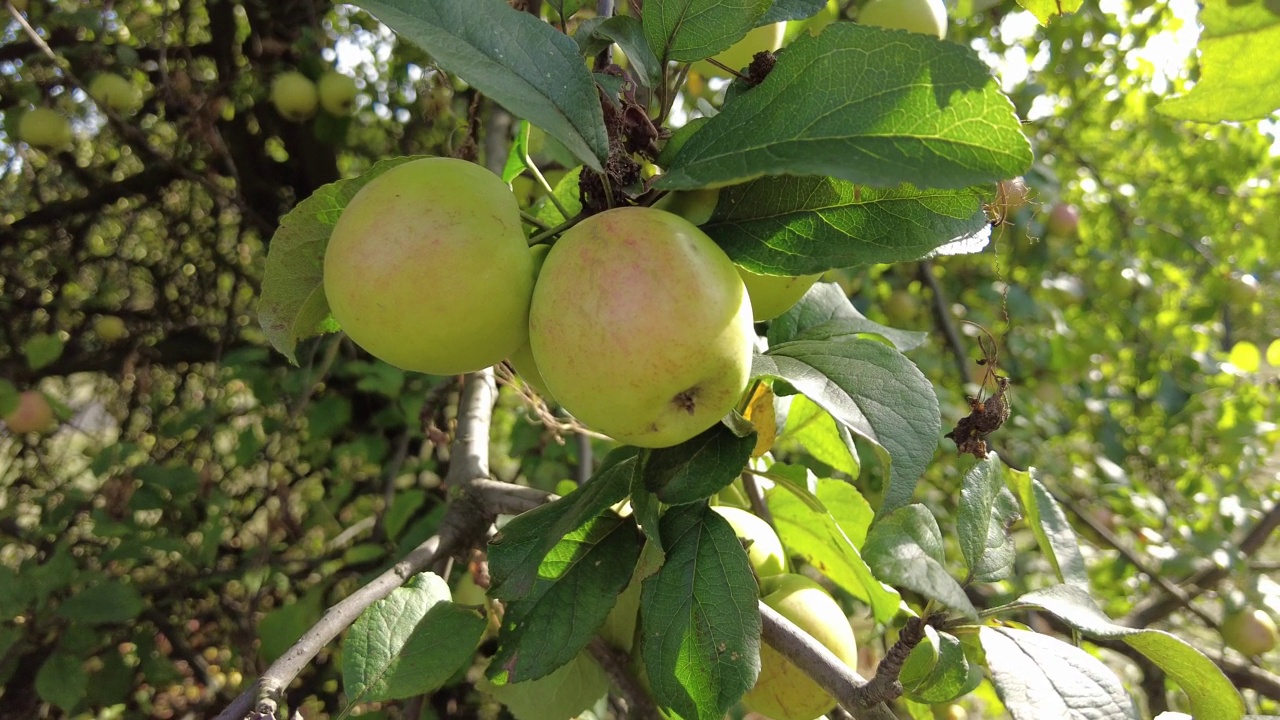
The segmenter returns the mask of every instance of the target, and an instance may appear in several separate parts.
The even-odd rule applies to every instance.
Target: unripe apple
[[[685,219],[653,208],[623,207],[592,216],[565,232],[549,253],[534,291],[528,326],[533,355],[550,392],[563,407],[588,426],[619,441],[643,447],[664,447],[678,444],[709,428],[734,406],[747,385],[755,339],[748,295],[730,260],[712,240]]]
[[[857,668],[857,648],[854,634],[842,609],[820,584],[809,578],[799,574],[783,574],[761,579],[762,601],[820,642],[849,667]],[[834,708],[837,703],[815,681],[770,646],[762,644],[760,648],[761,669],[756,684],[741,700],[745,708],[776,720],[813,720]]]
[[[757,53],[764,51],[775,51],[781,48],[786,29],[786,21],[754,27],[741,39],[727,49],[714,56],[714,59],[730,69],[741,72],[750,65]],[[697,61],[692,68],[704,77],[730,78],[731,74],[707,61]]]
[[[19,394],[17,407],[4,418],[5,423],[11,433],[20,435],[33,432],[42,433],[47,431],[52,427],[54,419],[53,409],[43,394],[34,390],[28,390]]]
[[[136,112],[141,105],[142,99],[141,93],[125,78],[115,73],[103,73],[96,76],[89,88],[90,95],[96,102],[107,107],[114,112],[127,115]]]
[[[947,24],[946,7],[941,0],[871,0],[859,13],[857,21],[863,24],[890,29],[898,29],[921,34],[931,35],[943,40],[946,36]]]
[[[1079,220],[1079,211],[1075,205],[1059,203],[1054,205],[1046,222],[1046,228],[1049,234],[1060,237],[1073,237],[1077,232]]]
[[[1277,645],[1277,626],[1270,616],[1260,609],[1249,609],[1232,613],[1226,616],[1221,625],[1221,632],[1226,644],[1244,655],[1252,657],[1271,651]]]
[[[320,79],[318,85],[319,102],[326,112],[336,116],[346,116],[353,110],[358,92],[358,88],[354,79],[346,75],[333,71],[327,71]]]
[[[352,198],[333,228],[324,260],[323,286],[333,315],[353,341],[378,358],[403,369],[442,375],[468,373],[493,365],[514,352],[527,338],[528,309],[533,285],[532,259],[526,243],[515,198],[501,179],[478,165],[451,158],[426,158],[403,163],[372,180]]]
[[[756,274],[739,266],[738,271],[750,295],[754,320],[758,322],[775,318],[779,316],[795,305],[814,283],[821,277],[821,273],[812,275],[798,276],[776,276]]]
[[[508,360],[517,373],[542,396],[549,401],[554,401],[553,397],[547,388],[534,358],[530,342],[526,340],[511,356]],[[539,244],[529,248],[533,266],[534,287],[536,290],[536,279],[541,270],[551,246],[546,244]]]
[[[298,72],[290,71],[277,76],[272,83],[271,100],[280,115],[290,121],[299,122],[307,120],[315,114],[318,102],[318,93],[315,85],[310,79]]]
[[[781,574],[787,571],[786,555],[780,540],[773,528],[763,519],[745,510],[730,506],[721,505],[711,508],[727,520],[739,538],[749,543],[746,548],[751,565],[759,578]]]
[[[717,205],[720,189],[701,189],[685,191],[670,191],[651,206],[656,209],[676,214],[695,225],[702,225],[708,222],[711,218]]]
[[[18,126],[18,139],[31,146],[51,150],[61,149],[71,144],[72,134],[70,123],[62,114],[48,108],[36,108],[26,112],[21,116]]]
[[[883,307],[885,314],[892,322],[905,323],[914,319],[919,309],[919,305],[915,297],[908,291],[900,289],[892,292]]]
[[[1022,177],[1017,177],[1010,179],[1004,180],[999,183],[997,201],[1003,216],[1009,216],[1026,206],[1029,201],[1029,189]]]
[[[840,18],[840,5],[838,0],[828,0],[824,8],[814,15],[806,19],[789,21],[786,36],[786,43],[792,41],[802,33],[807,31],[811,35],[819,35],[826,27]]]
[[[127,336],[127,330],[124,322],[121,318],[111,315],[99,316],[95,321],[93,328],[95,332],[103,342],[111,343],[120,340]]]

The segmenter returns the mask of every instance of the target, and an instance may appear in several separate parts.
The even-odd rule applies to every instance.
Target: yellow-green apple
[[[1071,237],[1076,234],[1079,222],[1079,209],[1073,204],[1057,203],[1051,208],[1049,216],[1046,222],[1046,228],[1049,234],[1060,237]]]
[[[547,388],[534,358],[530,343],[527,339],[508,359],[512,366],[523,379],[549,401],[555,400]],[[536,279],[550,250],[550,245],[540,244],[529,248],[533,267],[534,286],[536,290]]]
[[[44,433],[52,427],[54,419],[53,409],[43,394],[34,390],[28,390],[19,394],[17,407],[4,417],[4,421],[10,432],[17,434],[24,434],[33,432]]]
[[[746,549],[750,562],[758,577],[762,578],[787,572],[786,555],[780,540],[773,528],[763,519],[745,510],[730,506],[721,505],[711,508],[727,520],[739,538],[746,542]]]
[[[1221,633],[1227,645],[1247,656],[1256,656],[1269,652],[1277,645],[1277,626],[1270,616],[1260,609],[1246,609],[1231,613],[1225,617],[1221,625]]]
[[[786,21],[754,27],[741,39],[712,58],[731,70],[741,72],[750,65],[757,53],[764,51],[775,51],[781,48],[786,29]],[[730,73],[705,60],[694,63],[693,69],[704,77],[717,77],[726,78],[731,77]]]
[[[304,121],[314,116],[318,102],[318,94],[315,83],[299,72],[291,71],[280,74],[274,79],[271,89],[271,101],[281,116],[288,120],[296,122]]]
[[[354,79],[346,75],[333,71],[327,71],[321,77],[318,84],[319,102],[326,112],[336,116],[344,116],[349,114],[354,107],[358,89]]]
[[[108,343],[114,342],[124,338],[128,334],[124,321],[117,316],[109,315],[105,315],[97,318],[94,323],[93,329],[100,339]]]
[[[592,216],[565,232],[549,253],[534,290],[529,321],[529,333],[534,359],[553,398],[585,424],[624,443],[645,447],[664,447],[678,444],[709,428],[734,406],[747,385],[755,338],[748,295],[731,261],[709,237],[679,216],[651,208],[626,206]]]
[[[806,19],[789,21],[785,41],[789,43],[805,31],[814,36],[818,35],[829,25],[840,18],[840,6],[838,0],[828,0],[827,4],[816,14]]]
[[[761,579],[762,601],[820,642],[849,667],[856,668],[857,648],[854,634],[842,609],[820,584],[805,576],[796,574],[782,574]],[[813,720],[834,708],[835,700],[801,670],[768,645],[762,644],[760,650],[761,669],[756,684],[742,699],[743,707],[776,720]]]
[[[738,266],[738,271],[749,293],[753,310],[753,319],[757,322],[776,318],[795,305],[814,283],[821,277],[821,273],[812,275],[796,276],[777,276],[757,274]]]
[[[857,19],[859,23],[890,29],[898,29],[916,33],[935,36],[941,39],[946,37],[947,23],[946,8],[942,0],[871,0],[860,12]]]
[[[107,107],[114,112],[122,114],[132,114],[141,106],[142,98],[141,93],[126,78],[114,73],[102,73],[95,77],[91,84],[89,89],[91,97],[98,103]]]
[[[515,198],[500,178],[480,166],[453,158],[425,158],[398,165],[369,182],[352,198],[334,226],[324,258],[323,286],[333,316],[353,341],[378,358],[403,369],[442,375],[472,372],[494,364],[507,357],[527,340],[528,309],[533,285],[532,257],[527,247]]]
[[[695,225],[703,225],[711,219],[717,205],[720,189],[698,189],[686,191],[675,191],[669,192],[652,205],[656,209],[676,214]]]
[[[61,114],[49,108],[36,108],[23,113],[18,124],[18,139],[31,146],[51,150],[58,150],[71,144],[72,132],[69,121]]]

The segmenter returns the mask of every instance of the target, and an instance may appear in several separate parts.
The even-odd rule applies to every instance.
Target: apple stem
[[[523,155],[522,160],[547,195],[548,198],[560,213],[563,218],[570,219],[570,214],[555,194],[554,190],[535,164],[531,159],[526,147]]]
[[[528,241],[528,246],[533,246],[548,240],[552,237],[561,233],[579,223],[582,218],[579,216],[568,220],[561,224],[538,233],[530,237]]]
[[[550,229],[550,226],[540,220],[535,216],[523,210],[520,210],[520,214],[523,221],[543,231]]]

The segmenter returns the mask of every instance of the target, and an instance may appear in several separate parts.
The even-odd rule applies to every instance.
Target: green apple
[[[1079,218],[1079,209],[1074,205],[1070,204],[1058,203],[1051,208],[1049,216],[1046,222],[1046,230],[1050,235],[1067,238],[1074,236],[1078,230]]]
[[[712,58],[729,68],[741,72],[750,65],[757,53],[764,51],[775,51],[781,48],[786,29],[786,21],[754,27],[739,41]],[[693,64],[693,69],[704,77],[730,78],[731,74],[707,61],[699,61]]]
[[[532,259],[526,243],[515,198],[500,178],[479,166],[458,159],[437,157],[410,161],[386,171],[359,190],[341,214],[332,232],[324,259],[323,285],[333,317],[356,343],[375,356],[402,369],[442,375],[472,372],[492,365],[511,355],[527,338],[528,309],[533,285]]]
[[[110,343],[120,340],[127,336],[127,330],[124,322],[121,318],[111,315],[105,315],[97,318],[94,322],[93,328],[96,335],[105,342]]]
[[[789,21],[785,41],[787,43],[791,42],[802,33],[806,31],[813,36],[820,34],[827,26],[840,19],[840,6],[838,0],[828,0],[827,4],[816,14],[806,19]]]
[[[90,86],[89,91],[91,97],[100,104],[107,107],[114,112],[126,115],[134,113],[141,107],[142,99],[141,93],[126,78],[114,73],[102,73],[95,77]]]
[[[717,204],[720,191],[719,188],[669,192],[652,205],[656,209],[676,214],[695,225],[703,225],[711,219]]]
[[[767,521],[745,510],[734,507],[721,505],[711,508],[727,520],[739,538],[747,542],[746,548],[750,562],[758,577],[762,578],[785,573],[787,569],[786,554],[779,538]]]
[[[553,397],[547,388],[534,358],[530,342],[526,340],[508,359],[511,365],[522,378],[547,400],[554,401]],[[536,290],[536,279],[541,270],[551,246],[543,243],[529,248],[533,266],[534,286]]]
[[[859,23],[883,28],[905,30],[910,32],[934,36],[940,39],[946,38],[947,22],[946,8],[942,0],[871,0],[860,12],[857,19]]]
[[[755,339],[748,295],[730,260],[710,238],[680,216],[651,208],[626,206],[592,216],[565,232],[553,247],[538,278],[530,311],[529,332],[533,355],[547,386],[560,405],[589,427],[627,444],[653,448],[676,445],[711,427],[735,405],[747,385]]]
[[[781,574],[761,579],[761,590],[763,602],[820,642],[849,667],[854,669],[857,664],[857,648],[854,634],[842,609],[820,584],[809,578],[799,574]],[[836,701],[801,670],[768,645],[762,644],[760,650],[761,669],[756,684],[741,700],[745,708],[776,720],[813,720],[835,708]]]
[[[58,150],[72,144],[72,131],[69,121],[61,114],[48,108],[36,108],[26,112],[21,116],[18,126],[18,139],[31,146],[51,150]]]
[[[738,271],[750,295],[754,320],[758,322],[775,318],[779,316],[795,305],[814,283],[821,277],[821,273],[812,275],[798,276],[774,276],[757,274],[738,266]]]
[[[10,432],[18,435],[35,432],[40,433],[46,432],[53,426],[54,416],[52,406],[41,392],[29,390],[19,394],[17,407],[4,417],[4,421]]]
[[[317,86],[308,78],[299,72],[291,71],[277,76],[272,83],[271,92],[271,101],[281,116],[288,120],[296,122],[304,121],[314,116],[318,102]]]
[[[319,102],[327,113],[337,116],[347,116],[354,108],[358,90],[355,80],[349,76],[333,71],[327,71],[320,79],[318,85]]]
[[[1235,612],[1226,616],[1221,625],[1221,633],[1226,644],[1244,655],[1252,657],[1269,652],[1277,645],[1277,627],[1272,618],[1260,609],[1248,609]]]
[[[919,304],[914,296],[908,291],[900,289],[892,292],[890,296],[884,304],[883,309],[890,321],[897,323],[905,323],[915,319],[919,309]]]

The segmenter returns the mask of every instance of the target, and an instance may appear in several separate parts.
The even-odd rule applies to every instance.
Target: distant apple
[[[103,73],[96,76],[89,88],[90,95],[97,102],[120,114],[127,115],[137,111],[142,104],[142,96],[139,90],[123,77],[114,73]]]
[[[890,29],[896,29],[933,36],[943,40],[946,36],[947,26],[947,17],[946,8],[942,0],[871,0],[859,13],[857,21],[863,24]]]
[[[326,112],[336,116],[344,116],[350,114],[354,107],[358,89],[354,79],[346,75],[333,71],[328,71],[320,79],[318,85],[319,102]]]
[[[59,150],[71,144],[72,140],[72,131],[69,121],[61,114],[51,109],[43,108],[36,108],[23,113],[18,124],[18,139],[33,147],[49,150]]]
[[[300,73],[290,71],[277,76],[271,86],[271,101],[281,116],[288,120],[296,122],[304,121],[314,116],[318,102],[318,94],[315,84],[308,78]]]
[[[1273,619],[1261,609],[1247,609],[1232,613],[1226,616],[1221,625],[1221,633],[1227,645],[1247,656],[1252,657],[1270,652],[1277,645],[1277,626]]]
[[[93,328],[95,333],[105,342],[110,343],[120,340],[127,336],[127,330],[124,322],[121,318],[111,315],[107,315],[99,317],[95,320]]]
[[[1077,233],[1080,216],[1078,208],[1071,204],[1058,203],[1053,206],[1046,222],[1046,229],[1050,235],[1060,237],[1073,237]]]
[[[34,390],[23,391],[19,396],[17,407],[3,419],[10,432],[18,435],[35,432],[40,433],[46,432],[53,426],[54,416],[52,407],[43,394]]]

